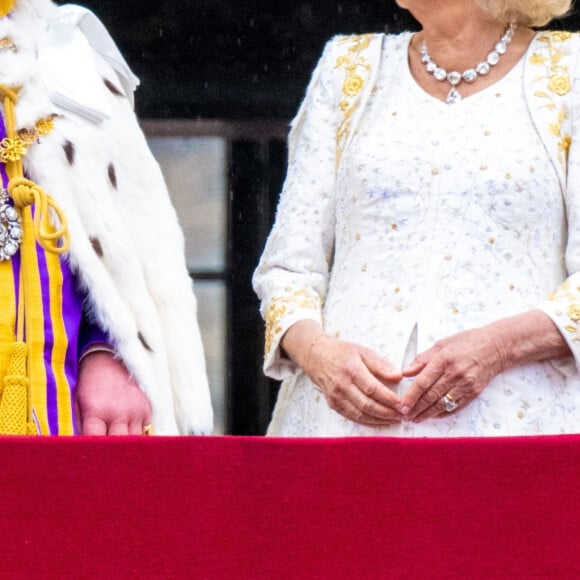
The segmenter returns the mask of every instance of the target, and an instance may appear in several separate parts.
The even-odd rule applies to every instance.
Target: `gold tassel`
[[[7,435],[28,435],[28,381],[26,367],[27,348],[25,343],[18,341],[11,345],[8,356],[6,373],[3,380],[0,407],[0,433]]]

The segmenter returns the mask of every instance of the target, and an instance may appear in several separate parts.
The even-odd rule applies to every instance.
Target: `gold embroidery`
[[[49,117],[38,121],[33,129],[23,129],[18,132],[18,137],[12,138],[6,137],[0,143],[0,160],[5,163],[19,161],[25,156],[30,146],[34,144],[40,137],[51,132],[53,128],[53,118]]]
[[[570,319],[576,322],[580,321],[580,303],[578,302],[573,302],[568,306],[567,313]]]
[[[5,137],[0,143],[0,160],[5,163],[19,161],[27,152],[27,146],[26,142],[18,138],[13,138]]]
[[[571,136],[567,134],[565,134],[559,143],[558,148],[559,146],[559,150],[562,156],[563,154],[567,160],[568,156],[568,153],[571,146],[572,140]]]
[[[565,281],[550,295],[550,299],[565,298],[572,299],[576,297],[572,293],[570,287],[570,281]]]
[[[351,128],[351,119],[358,106],[357,97],[364,88],[365,84],[365,76],[370,70],[370,65],[367,57],[361,54],[370,44],[373,35],[360,35],[344,38],[340,42],[348,45],[346,54],[341,55],[336,61],[335,68],[344,70],[346,75],[342,87],[342,96],[339,106],[343,114],[336,131],[337,151],[337,163],[339,162]]]
[[[548,86],[549,90],[561,96],[562,96],[570,92],[571,88],[571,83],[569,75],[555,74],[550,79]]]
[[[556,137],[560,137],[561,135],[562,127],[566,117],[566,114],[563,110],[558,113],[557,121],[549,125],[550,132]]]
[[[49,117],[38,120],[33,129],[23,129],[19,131],[19,137],[26,145],[28,147],[38,140],[42,136],[48,135],[54,128],[54,115]]]
[[[567,31],[555,31],[551,33],[553,38],[556,42],[563,42],[571,39],[573,37],[572,36],[571,32]]]
[[[15,53],[17,52],[17,48],[15,44],[10,37],[4,37],[0,39],[0,50],[8,50]]]
[[[559,107],[554,95],[565,96],[572,90],[572,84],[568,67],[560,63],[564,54],[557,44],[565,42],[572,38],[572,34],[565,31],[558,31],[544,34],[537,40],[546,44],[547,55],[533,53],[529,60],[532,65],[548,67],[549,78],[547,85],[548,92],[542,91],[535,91],[534,96],[547,100],[543,107],[553,111],[557,110],[558,114],[556,120],[548,125],[552,135],[558,139],[558,158],[565,170],[567,165],[568,153],[571,143],[571,136],[564,131],[564,125],[569,113],[563,108]]]
[[[364,86],[364,79],[359,75],[354,74],[348,77],[347,77],[343,86],[343,93],[350,97],[354,97],[361,91]]]
[[[572,339],[576,340],[580,339],[580,330],[577,324],[580,320],[580,297],[578,294],[578,288],[571,288],[570,283],[567,280],[548,296],[548,300],[554,302],[564,302],[563,307],[566,307],[566,314],[572,323],[565,324],[564,328],[567,332],[576,334]],[[558,316],[562,314],[562,312],[557,312]]]
[[[321,300],[317,295],[313,295],[305,290],[298,290],[283,296],[274,297],[269,305],[266,316],[265,357],[270,352],[273,343],[282,331],[280,322],[285,316],[294,312],[296,308],[314,310],[319,310],[321,306]],[[286,291],[291,292],[291,289],[287,288]]]
[[[54,117],[52,116],[50,117],[44,118],[37,121],[35,127],[40,136],[48,135],[54,128]]]
[[[533,53],[530,58],[529,60],[531,64],[536,65],[543,65],[546,61],[545,57],[536,53]]]

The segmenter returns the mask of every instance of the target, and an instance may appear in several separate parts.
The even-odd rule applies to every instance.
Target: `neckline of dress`
[[[408,32],[405,39],[403,65],[404,74],[415,92],[421,95],[425,99],[440,105],[445,111],[452,111],[469,103],[485,97],[487,93],[494,91],[497,93],[502,84],[506,84],[511,81],[513,76],[517,74],[523,74],[524,64],[531,48],[540,32],[536,32],[529,45],[520,58],[505,75],[490,85],[468,96],[462,98],[462,100],[454,104],[450,105],[443,100],[428,93],[416,80],[411,71],[409,60],[411,40],[416,33],[412,32]]]

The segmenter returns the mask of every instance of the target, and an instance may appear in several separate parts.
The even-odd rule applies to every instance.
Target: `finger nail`
[[[401,410],[401,412],[403,415],[407,415],[409,413],[410,409],[411,408],[407,405],[404,405]]]

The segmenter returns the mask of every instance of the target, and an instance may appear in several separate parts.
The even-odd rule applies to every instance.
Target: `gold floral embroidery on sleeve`
[[[342,93],[339,105],[342,115],[338,125],[336,134],[337,148],[337,163],[339,162],[346,142],[350,133],[351,119],[358,106],[358,96],[364,88],[370,67],[369,59],[361,53],[369,47],[373,34],[346,37],[338,42],[347,45],[346,52],[337,58],[335,68],[344,70],[345,78],[342,87]]]
[[[552,135],[558,139],[559,160],[566,170],[569,149],[571,145],[571,135],[564,131],[564,125],[569,113],[565,108],[558,106],[558,97],[563,97],[572,91],[572,84],[568,66],[561,64],[563,55],[562,44],[572,38],[572,33],[565,31],[555,31],[541,35],[537,40],[545,44],[546,54],[533,53],[528,61],[533,65],[546,67],[548,75],[547,92],[539,90],[534,93],[536,97],[545,99],[545,107],[557,112],[556,120],[550,124],[549,128]]]
[[[573,289],[567,280],[555,290],[547,299],[553,302],[557,302],[562,304],[562,310],[556,313],[562,315],[564,308],[568,321],[563,327],[566,331],[574,335],[573,340],[580,341],[580,288]]]
[[[298,309],[314,310],[319,311],[321,307],[321,300],[318,295],[314,295],[305,290],[297,290],[293,292],[287,288],[288,294],[272,298],[266,314],[265,357],[270,352],[272,345],[278,338],[283,328],[280,324],[283,318],[293,313]]]

